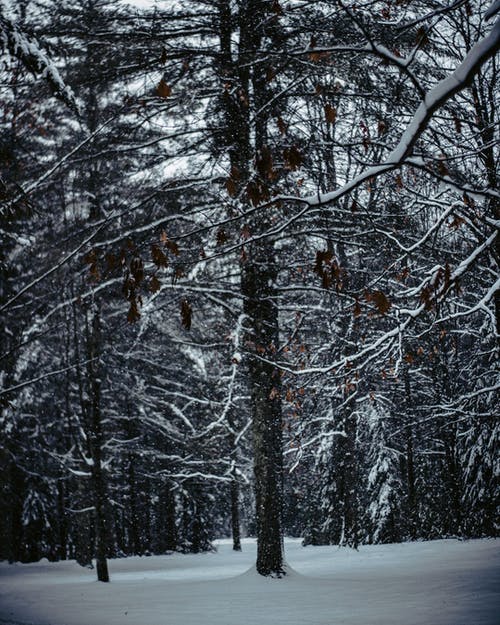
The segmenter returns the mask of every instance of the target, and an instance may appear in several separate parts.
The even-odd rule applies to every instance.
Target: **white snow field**
[[[301,547],[300,539],[286,539],[286,547],[289,575],[282,580],[261,578],[254,570],[255,542],[245,539],[242,553],[234,553],[228,540],[217,541],[218,553],[125,558],[110,561],[111,584],[95,582],[95,571],[80,568],[75,562],[20,564],[0,563],[0,624],[6,625],[231,625],[498,625],[500,621],[500,540],[491,539],[466,541],[450,540],[359,547],[359,551],[329,547]]]

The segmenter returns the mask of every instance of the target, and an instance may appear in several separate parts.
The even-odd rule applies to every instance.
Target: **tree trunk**
[[[231,503],[231,520],[233,544],[233,551],[241,551],[240,523],[239,514],[239,485],[234,475],[230,485]]]
[[[102,432],[100,368],[99,363],[101,352],[100,317],[100,311],[97,307],[93,316],[89,339],[89,381],[91,392],[91,408],[90,439],[92,458],[92,476],[94,495],[95,532],[96,550],[97,581],[108,582],[109,578],[106,555],[107,551],[106,506],[106,489],[102,463]]]
[[[356,458],[357,418],[353,410],[352,402],[348,402],[344,409],[343,428],[347,436],[340,439],[341,457],[339,469],[339,485],[338,492],[340,500],[342,515],[342,527],[339,545],[357,548],[359,543],[358,494],[358,474]]]
[[[139,504],[138,500],[134,466],[134,459],[131,453],[128,459],[128,471],[129,493],[129,539],[130,537],[128,549],[135,555],[142,555],[143,551],[139,525]]]
[[[411,421],[413,412],[411,394],[411,388],[408,367],[405,366],[403,374],[405,390],[406,416],[406,426],[405,430],[406,444],[406,476],[407,492],[409,531],[410,538],[415,539],[417,534],[417,506],[416,487],[413,440],[413,434]]]
[[[57,496],[58,518],[58,558],[61,560],[67,560],[67,543],[68,533],[66,509],[66,497],[63,478],[60,478],[57,483]]]
[[[283,480],[281,392],[281,381],[278,369],[262,358],[272,358],[275,347],[278,343],[278,316],[275,301],[274,287],[276,275],[268,266],[269,256],[262,264],[254,262],[243,267],[242,290],[244,297],[244,309],[249,321],[248,346],[253,353],[249,363],[249,372],[253,417],[253,439],[257,537],[257,571],[263,575],[283,575],[283,557],[281,524]]]
[[[282,427],[279,371],[263,358],[271,360],[278,345],[278,313],[275,284],[277,275],[274,250],[271,243],[255,242],[248,246],[241,263],[241,289],[247,321],[246,349],[249,353],[249,385],[253,417],[254,474],[255,480],[257,540],[257,570],[260,574],[280,576],[284,573],[281,523],[283,490]],[[225,132],[231,168],[231,179],[241,195],[246,197],[245,185],[250,182],[260,189],[266,187],[270,181],[258,178],[251,165],[254,156],[258,156],[266,148],[267,116],[265,104],[269,96],[266,83],[266,62],[255,63],[263,37],[263,29],[271,10],[271,2],[242,0],[237,21],[232,18],[230,0],[219,0],[220,70],[221,81],[225,86],[221,101],[225,122]],[[232,28],[236,22],[239,28],[239,46],[237,58],[233,58],[231,46]],[[250,231],[256,231],[262,225],[262,221],[249,223]],[[251,122],[250,110],[259,112]]]
[[[176,522],[176,502],[174,493],[172,490],[171,485],[167,485],[166,492],[166,528],[165,526],[166,536],[165,545],[167,550],[172,551],[176,551],[178,547],[178,534]]]

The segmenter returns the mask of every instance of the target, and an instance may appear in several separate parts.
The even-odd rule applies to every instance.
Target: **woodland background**
[[[494,19],[484,17],[491,2],[415,0],[359,1],[166,1],[144,7],[115,0],[0,0],[0,161],[1,165],[0,350],[0,558],[16,561],[76,558],[82,565],[108,557],[210,549],[213,537],[255,535],[269,547],[282,534],[304,537],[305,543],[350,545],[456,536],[498,536],[498,263],[499,71],[494,55],[436,111],[393,168],[375,169],[392,154],[425,94],[457,68],[476,43],[492,30]],[[280,556],[267,548],[263,573],[280,569]]]

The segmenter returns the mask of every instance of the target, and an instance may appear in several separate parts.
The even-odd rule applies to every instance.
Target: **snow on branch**
[[[293,199],[311,206],[315,206],[334,202],[360,186],[364,181],[371,179],[398,168],[410,157],[416,143],[427,127],[434,114],[455,95],[466,88],[474,77],[489,59],[496,55],[500,47],[500,17],[488,35],[476,43],[453,73],[441,81],[427,93],[404,132],[397,145],[384,162],[369,168],[338,189],[332,192]],[[491,7],[488,13],[492,16],[500,7],[494,11],[496,4]],[[290,197],[280,197],[275,199],[291,200]]]
[[[11,19],[7,14],[5,4],[0,1],[0,51],[7,51],[22,63],[26,69],[36,75],[41,74],[48,83],[55,96],[66,104],[73,110],[78,113],[79,107],[74,94],[70,87],[66,85],[54,63],[33,36],[29,34]]]
[[[496,1],[492,3],[492,4],[488,10],[485,15],[485,19],[487,20],[494,16],[495,15],[500,11],[500,0],[496,0]]]

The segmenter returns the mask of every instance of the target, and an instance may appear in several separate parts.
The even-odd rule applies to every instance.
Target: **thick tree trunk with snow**
[[[278,344],[278,311],[275,288],[277,274],[272,245],[265,243],[253,243],[246,251],[241,264],[241,289],[247,321],[246,349],[249,353],[249,387],[252,405],[254,466],[256,506],[257,544],[257,570],[260,574],[280,576],[283,572],[283,555],[281,521],[283,489],[282,426],[279,373],[270,361]],[[220,73],[226,87],[221,101],[225,122],[232,181],[240,195],[246,196],[245,185],[254,176],[252,160],[265,146],[267,122],[267,114],[260,113],[251,121],[250,111],[262,111],[266,98],[265,63],[254,63],[261,44],[264,26],[270,6],[269,2],[241,1],[238,17],[239,33],[239,50],[236,58],[231,49],[232,21],[230,1],[220,0],[219,5],[220,31]],[[250,230],[256,230],[261,223],[249,223]]]
[[[405,461],[405,472],[407,492],[407,503],[408,509],[407,513],[409,534],[412,539],[416,538],[417,532],[416,522],[417,516],[417,501],[415,471],[415,466],[412,419],[413,412],[412,403],[410,377],[407,365],[405,366],[403,373],[405,392],[406,413],[405,440],[405,450],[406,454]]]
[[[359,541],[358,485],[358,474],[356,452],[357,424],[357,417],[352,402],[348,402],[344,409],[343,427],[346,436],[341,438],[339,442],[341,447],[341,458],[339,466],[339,473],[338,492],[342,517],[342,525],[339,545],[357,548]]]
[[[101,386],[99,361],[101,354],[101,332],[100,311],[98,307],[93,316],[89,338],[89,377],[91,393],[90,428],[90,442],[92,458],[92,465],[91,469],[94,497],[95,534],[97,581],[108,582],[109,578],[106,555],[107,549],[106,506],[107,499],[102,456],[102,426],[101,403]]]
[[[273,352],[278,343],[278,318],[275,300],[275,273],[262,257],[262,264],[254,263],[243,267],[242,288],[245,310],[249,320],[248,342],[253,353],[249,365],[249,371],[253,416],[253,436],[257,534],[257,571],[263,575],[280,575],[283,571],[282,534],[281,527],[283,467],[282,450],[281,386],[279,372],[267,359],[273,357]]]

